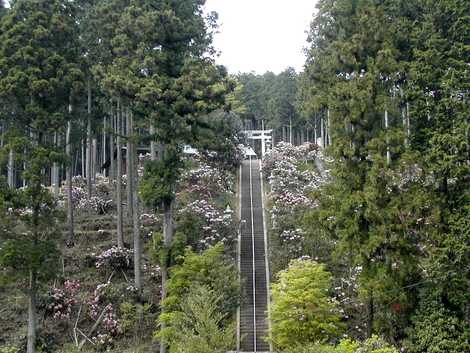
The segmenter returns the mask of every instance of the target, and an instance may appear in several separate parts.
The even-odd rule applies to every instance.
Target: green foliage
[[[456,353],[465,352],[470,350],[470,333],[468,329],[468,321],[459,317],[457,312],[447,309],[445,305],[436,299],[438,293],[430,294],[436,298],[426,298],[421,301],[419,309],[417,313],[413,318],[414,325],[409,329],[410,339],[407,348],[414,353]]]
[[[5,190],[3,203],[0,199],[0,211],[6,218],[1,222],[8,225],[7,232],[2,232],[0,239],[1,244],[0,251],[0,265],[5,269],[0,276],[5,280],[14,281],[30,277],[30,273],[36,273],[39,280],[47,280],[55,275],[58,263],[59,253],[56,242],[60,234],[58,223],[61,213],[56,207],[55,201],[49,191],[43,187],[33,185],[29,187],[17,190]]]
[[[289,349],[284,352],[289,353],[399,353],[396,349],[377,336],[375,335],[363,342],[360,342],[349,339],[344,339],[336,346],[331,345],[313,344],[297,347],[292,350]]]
[[[18,353],[21,351],[18,348],[10,346],[6,347],[1,347],[0,349],[0,353]]]
[[[223,353],[233,348],[235,344],[235,322],[226,319],[231,316],[220,311],[221,301],[223,301],[223,297],[217,294],[207,286],[195,284],[183,298],[179,305],[179,310],[168,315],[168,322],[172,329],[161,333],[168,341],[170,345],[170,352],[175,353]]]
[[[273,303],[271,307],[272,333],[271,338],[277,350],[315,342],[324,342],[339,337],[343,329],[339,315],[336,311],[337,305],[328,294],[331,284],[331,274],[325,270],[324,266],[310,260],[293,260],[288,269],[279,272],[277,282],[272,285],[272,293]]]
[[[319,226],[336,244],[334,254],[328,261],[336,277],[341,278],[355,268],[361,268],[359,279],[359,301],[368,305],[368,310],[357,311],[354,318],[367,323],[367,336],[376,331],[395,341],[403,338],[424,283],[432,282],[435,290],[444,298],[443,305],[460,316],[466,315],[462,309],[468,301],[470,282],[464,259],[469,257],[468,226],[469,176],[468,101],[464,92],[468,92],[468,45],[464,44],[468,28],[468,2],[453,0],[436,3],[429,0],[380,2],[373,1],[321,0],[311,27],[307,67],[300,80],[299,105],[304,116],[324,116],[328,109],[329,128],[333,143],[326,151],[333,159],[331,183],[319,191],[320,206],[308,218],[309,233],[316,234]],[[388,118],[386,129],[385,110]]]
[[[364,342],[359,344],[359,348],[355,351],[358,353],[398,353],[397,349],[388,344],[382,339],[375,335],[372,336],[372,337],[368,339]]]
[[[36,133],[43,134],[51,130],[56,130],[63,127],[63,122],[67,117],[67,104],[71,94],[80,87],[82,76],[79,66],[80,59],[75,45],[77,37],[77,30],[74,18],[74,3],[56,0],[50,1],[43,0],[39,1],[15,1],[1,22],[0,49],[0,99],[13,108],[15,113],[12,124],[22,130],[26,125]]]
[[[171,325],[172,318],[182,309],[179,306],[184,300],[190,289],[197,285],[206,286],[220,299],[217,305],[218,312],[222,314],[225,319],[225,323],[230,322],[233,318],[239,303],[239,286],[237,272],[231,260],[225,258],[223,245],[219,244],[207,250],[201,254],[197,254],[188,249],[182,260],[182,264],[172,267],[170,271],[170,278],[167,286],[169,293],[163,304],[166,310],[160,317],[160,321],[164,321],[169,325],[161,334],[165,336],[171,334],[176,330]]]
[[[252,123],[261,128],[260,121],[264,119],[266,126],[273,128],[279,128],[286,124],[289,124],[291,119],[294,125],[299,122],[295,103],[297,91],[297,82],[298,76],[293,68],[289,68],[277,75],[269,71],[263,75],[256,75],[252,73],[238,75],[237,79],[240,85],[235,93],[235,98],[243,104],[243,109],[239,113],[242,119],[253,122]]]
[[[137,344],[143,337],[145,332],[153,325],[152,304],[146,303],[142,304],[138,303],[126,302],[121,303],[119,308],[121,313],[119,322],[124,334],[126,335],[133,336]]]
[[[176,151],[173,153],[168,153],[164,159],[160,161],[149,161],[145,163],[144,175],[140,184],[140,191],[143,199],[147,206],[155,210],[160,210],[163,204],[171,202],[175,197],[174,192],[176,182],[178,179],[179,174],[178,172],[182,166],[180,152]]]

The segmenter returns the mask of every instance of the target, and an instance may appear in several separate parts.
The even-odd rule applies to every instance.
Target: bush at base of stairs
[[[398,350],[377,336],[372,336],[371,338],[363,342],[354,341],[350,339],[343,339],[337,346],[321,344],[313,344],[305,346],[292,348],[283,352],[286,353],[398,353]]]

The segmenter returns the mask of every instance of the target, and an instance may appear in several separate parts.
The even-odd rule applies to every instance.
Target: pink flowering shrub
[[[108,282],[103,284],[99,284],[94,291],[92,296],[88,299],[87,303],[89,306],[89,315],[91,319],[96,320],[97,320],[98,316],[99,316],[100,312],[99,313],[102,297],[104,296],[106,289],[110,286],[111,282]]]
[[[97,269],[103,269],[114,270],[125,269],[129,268],[131,264],[133,251],[122,247],[114,246],[104,251],[96,257],[95,265]]]
[[[80,282],[75,280],[66,280],[64,284],[63,288],[53,287],[50,293],[50,298],[51,302],[48,306],[48,310],[52,313],[53,318],[57,320],[69,320],[72,312],[73,306],[78,302],[77,294],[80,289]]]
[[[111,283],[108,282],[103,284],[99,284],[94,291],[92,296],[88,299],[87,303],[89,307],[89,315],[92,320],[96,321],[102,315],[102,319],[98,328],[94,335],[90,338],[100,349],[104,350],[112,346],[114,338],[122,333],[122,329],[113,305],[111,303],[105,304],[106,291],[110,288]]]

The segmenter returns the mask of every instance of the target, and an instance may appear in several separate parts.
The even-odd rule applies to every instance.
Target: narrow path
[[[268,322],[267,318],[268,304],[268,284],[265,235],[260,167],[260,161],[250,159],[243,162],[241,169],[241,219],[245,221],[241,229],[239,250],[240,260],[240,272],[242,283],[242,291],[243,295],[239,317],[239,350],[245,352],[268,352],[270,347],[266,340],[268,336]]]

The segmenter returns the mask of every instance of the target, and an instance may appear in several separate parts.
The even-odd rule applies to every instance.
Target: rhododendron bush
[[[305,255],[305,248],[304,243],[305,235],[302,229],[302,216],[310,209],[317,206],[316,201],[311,194],[327,181],[327,173],[320,173],[316,167],[317,163],[325,164],[324,157],[317,145],[309,143],[299,146],[294,146],[288,143],[281,142],[270,151],[264,158],[262,168],[264,176],[269,185],[268,204],[268,210],[270,215],[272,234],[280,245],[281,256],[284,264],[287,264],[289,260]]]
[[[92,196],[88,199],[86,179],[81,176],[74,176],[72,179],[72,201],[74,208],[81,212],[93,212],[97,214],[104,214],[109,212],[115,206],[112,198],[113,194],[113,187],[108,178],[100,174],[97,174]],[[64,206],[67,198],[67,191],[66,186],[63,186],[60,191],[60,196],[59,201],[62,206]]]
[[[230,244],[234,241],[237,229],[233,215],[233,211],[227,207],[230,197],[234,194],[233,190],[235,178],[233,172],[207,161],[212,155],[209,151],[201,156],[192,156],[187,159],[187,163],[190,167],[182,173],[178,184],[177,223],[177,231],[184,233],[187,245],[198,251],[202,251],[219,242]]]
[[[108,270],[123,270],[129,268],[131,264],[133,251],[129,249],[121,247],[114,246],[104,251],[96,257],[96,269],[106,268]]]
[[[205,249],[210,246],[214,245],[219,242],[225,243],[233,241],[236,235],[236,227],[234,226],[233,211],[220,211],[213,203],[203,199],[199,199],[190,203],[179,211],[180,216],[184,218],[197,217],[200,223],[202,234],[197,244],[189,244],[198,249]]]
[[[191,157],[191,161],[195,166],[183,172],[179,181],[179,190],[185,192],[198,194],[198,196],[206,198],[216,197],[219,195],[227,193],[233,193],[234,178],[231,172],[221,168],[222,167],[207,162],[205,158],[197,156]]]
[[[113,345],[114,338],[122,334],[121,324],[116,311],[114,307],[111,303],[111,298],[107,298],[107,292],[112,285],[110,281],[102,284],[98,284],[91,293],[83,288],[79,280],[66,280],[62,286],[54,286],[49,292],[47,309],[49,314],[55,321],[60,323],[71,330],[71,337],[73,337],[74,344],[79,348],[81,342],[84,338],[81,326],[94,324],[95,329],[89,332],[90,336],[85,338],[92,341],[96,348],[103,350],[109,350]]]

